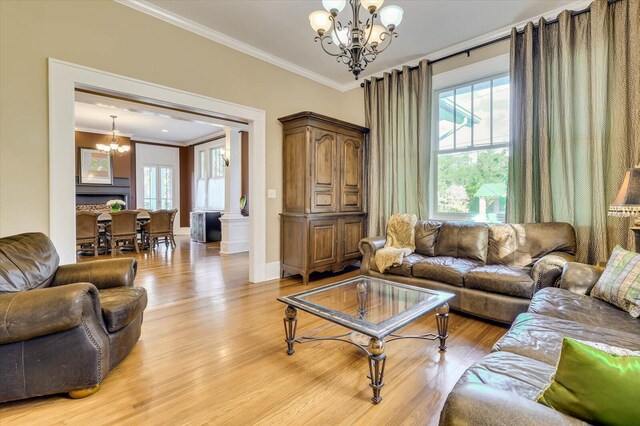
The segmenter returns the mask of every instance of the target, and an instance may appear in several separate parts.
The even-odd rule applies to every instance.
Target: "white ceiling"
[[[227,45],[324,83],[340,90],[345,90],[358,86],[345,66],[323,52],[319,44],[313,41],[315,34],[309,25],[308,13],[322,8],[321,0],[146,0],[115,0],[124,4]],[[431,59],[464,47],[468,47],[496,36],[508,34],[510,27],[541,16],[554,17],[564,8],[580,9],[588,5],[589,1],[548,0],[386,0],[384,4],[397,4],[405,10],[404,18],[397,30],[399,36],[385,52],[369,65],[362,77],[376,75],[385,70],[426,57]],[[338,17],[345,24],[349,11],[347,6]]]
[[[196,115],[109,97],[81,92],[75,92],[75,124],[76,130],[98,133],[111,133],[112,120],[111,115],[116,115],[116,127],[118,135],[130,137],[135,140],[184,145],[197,142],[223,132],[223,127],[216,120]]]

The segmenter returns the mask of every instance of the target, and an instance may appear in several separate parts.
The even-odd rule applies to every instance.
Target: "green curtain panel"
[[[508,193],[507,218],[508,222],[532,222],[563,221],[571,223],[576,229],[578,244],[578,261],[594,263],[605,261],[616,243],[633,250],[629,220],[607,216],[607,209],[620,187],[625,170],[640,161],[640,0],[621,0],[611,3],[606,0],[596,0],[591,5],[590,12],[574,15],[568,10],[560,14],[557,22],[548,23],[542,18],[536,27],[528,22],[523,32],[511,31],[511,150]]]
[[[374,79],[365,82],[365,110],[366,126],[370,129],[368,146],[369,164],[368,184],[369,200],[369,235],[384,235],[387,221],[393,213],[414,213],[420,218],[428,218],[428,185],[431,148],[431,66],[422,60],[417,68],[411,69],[405,66],[401,71],[395,70],[390,73],[385,73],[381,80]]]

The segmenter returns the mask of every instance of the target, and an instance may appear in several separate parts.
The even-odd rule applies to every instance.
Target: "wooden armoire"
[[[302,112],[279,119],[283,126],[283,211],[281,215],[281,270],[283,278],[286,273],[302,275],[304,284],[308,283],[310,273],[330,270],[335,272],[359,261],[361,257],[358,247],[359,241],[366,236],[366,181],[365,154],[367,129],[353,124],[310,112]]]

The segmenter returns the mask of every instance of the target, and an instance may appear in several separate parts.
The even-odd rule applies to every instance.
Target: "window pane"
[[[199,152],[199,171],[199,175],[200,179],[205,179],[206,175],[206,163],[205,154],[204,150],[200,151]]]
[[[456,127],[455,144],[456,149],[469,147],[471,144],[471,131],[473,121],[471,111],[471,86],[466,86],[455,90],[455,100],[456,104],[455,109],[455,123]]]
[[[162,207],[160,208],[172,208],[170,207],[166,207],[173,197],[173,169],[169,167],[160,167],[160,195]]]
[[[152,210],[156,209],[157,183],[157,166],[145,166],[143,169],[143,202],[144,208]]]
[[[446,92],[440,93],[439,98],[439,149],[443,150],[454,149],[454,117],[454,110],[453,91]]]
[[[473,146],[485,146],[491,144],[491,86],[490,81],[486,81],[474,85],[473,96],[473,113],[474,117],[473,132]]]
[[[500,148],[458,153],[438,154],[437,213],[463,213],[473,215],[473,220],[493,222],[503,220],[506,204],[507,179],[508,175],[508,148]]]
[[[510,77],[506,76],[501,78],[493,80],[493,144],[503,143],[507,143],[509,140],[509,78]]]

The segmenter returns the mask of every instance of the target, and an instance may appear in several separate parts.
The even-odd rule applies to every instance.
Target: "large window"
[[[207,195],[207,204],[209,209],[216,210],[224,210],[225,200],[225,164],[223,154],[224,147],[209,148],[210,166],[210,175],[208,180]]]
[[[160,209],[173,209],[174,177],[173,167],[169,166],[155,165],[146,165],[143,169],[144,198],[143,203],[145,209],[155,210]]]
[[[197,157],[196,164],[198,177],[196,191],[196,208],[206,210],[224,210],[225,204],[225,173],[224,146],[200,145],[197,150]]]
[[[504,221],[507,191],[509,126],[509,77],[502,75],[471,82],[437,91],[435,99],[437,106],[435,110],[437,124],[435,154],[435,193],[433,217],[441,219],[460,219],[491,222]]]

